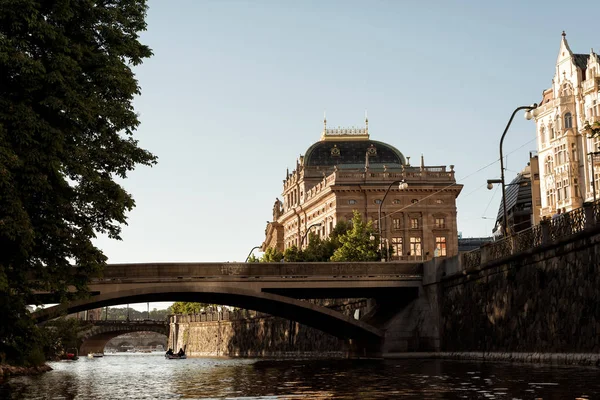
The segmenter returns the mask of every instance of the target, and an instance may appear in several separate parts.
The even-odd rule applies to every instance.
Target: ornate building
[[[445,166],[425,166],[422,156],[420,166],[412,167],[406,157],[393,146],[370,139],[367,119],[365,128],[346,128],[328,129],[325,120],[321,140],[309,147],[297,161],[295,171],[287,172],[283,185],[282,200],[276,199],[273,209],[273,221],[268,222],[263,251],[270,247],[283,251],[290,246],[305,247],[309,230],[324,238],[330,234],[339,220],[352,220],[353,210],[358,210],[366,221],[372,220],[376,229],[379,229],[379,214],[381,205],[382,241],[394,247],[394,258],[430,258],[434,256],[452,256],[458,253],[456,214],[456,199],[463,187],[455,181],[454,165],[448,171]],[[399,182],[405,182],[400,190]]]
[[[543,92],[543,98],[539,108],[534,112],[537,131],[540,187],[540,202],[534,205],[540,217],[552,216],[559,209],[567,211],[582,206],[583,202],[594,199],[594,189],[600,187],[600,169],[597,162],[592,166],[590,153],[599,150],[599,138],[592,139],[587,136],[585,125],[600,121],[600,100],[599,96],[600,62],[598,55],[591,50],[589,54],[574,54],[569,47],[563,31],[554,77],[551,87]]]

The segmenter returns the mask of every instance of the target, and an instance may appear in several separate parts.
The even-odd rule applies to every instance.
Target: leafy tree
[[[589,137],[593,137],[600,136],[600,122],[595,121],[591,124],[587,121],[584,126],[584,131],[586,131]]]
[[[281,262],[281,261],[284,257],[283,253],[274,248],[267,248],[261,259],[261,262]]]
[[[282,259],[287,262],[328,262],[337,248],[341,247],[340,237],[346,234],[351,227],[350,223],[346,221],[339,221],[336,225],[328,238],[323,239],[311,231],[308,237],[308,243],[305,249],[300,249],[296,246],[292,246],[288,248],[282,253],[273,248],[268,248],[259,262],[281,262]],[[248,260],[253,263],[252,257]]]
[[[75,318],[68,318],[62,317],[57,319],[50,321],[40,328],[43,339],[43,348],[45,359],[53,360],[59,358],[62,354],[66,353],[69,348],[77,348],[79,344],[78,337],[78,333],[83,329],[87,328],[85,321],[81,321]]]
[[[108,314],[106,309],[103,309],[101,313],[101,319],[116,320],[124,321],[128,319],[133,320],[140,320],[150,318],[148,319],[160,321],[166,319],[169,313],[168,309],[159,310],[155,308],[151,310],[148,317],[148,311],[139,311],[133,308],[121,307],[108,307]]]
[[[359,212],[355,210],[352,221],[352,228],[345,233],[339,236],[339,240],[341,247],[337,248],[331,258],[331,261],[376,261],[380,259],[380,254],[378,250],[378,244],[377,235],[374,229],[371,221],[365,224]]]
[[[251,254],[248,258],[246,262],[249,263],[257,263],[261,262],[261,258],[256,257],[254,254]]]
[[[303,256],[303,252],[297,246],[293,245],[294,246],[289,247],[284,251],[283,256],[285,262],[300,262],[304,261]]]
[[[196,314],[200,313],[213,306],[214,305],[206,303],[186,302],[174,302],[169,308],[170,314]]]
[[[140,94],[140,88],[131,68],[152,55],[151,49],[139,42],[138,32],[146,30],[146,0],[64,1],[15,0],[0,2],[0,160],[0,329],[0,354],[4,354],[9,362],[23,363],[26,351],[35,341],[36,329],[25,306],[33,291],[49,291],[64,296],[71,285],[84,295],[90,277],[99,273],[107,259],[92,242],[98,233],[119,240],[122,224],[126,224],[126,213],[134,207],[134,200],[115,179],[124,179],[137,164],[152,165],[157,161],[155,156],[139,147],[132,134],[140,123],[132,105],[133,96]],[[72,264],[77,264],[77,273],[72,273]]]
[[[307,247],[302,252],[302,261],[309,262],[324,262],[329,261],[334,252],[339,245],[340,244],[335,245],[337,241],[332,238],[322,239],[317,235],[311,232],[309,234],[309,241]]]

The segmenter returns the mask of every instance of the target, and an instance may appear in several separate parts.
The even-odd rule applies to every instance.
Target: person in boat
[[[178,356],[182,356],[186,354],[185,353],[183,349],[181,347],[177,354]]]
[[[166,353],[166,355],[171,356],[169,355],[173,355],[173,351],[170,347]]]

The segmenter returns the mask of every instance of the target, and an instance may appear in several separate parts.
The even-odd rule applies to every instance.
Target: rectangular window
[[[410,221],[410,225],[411,229],[418,229],[419,227],[419,222],[418,218],[411,218]]]
[[[397,230],[401,229],[401,223],[400,219],[396,218],[394,219],[393,220],[393,229]]]
[[[556,183],[556,194],[557,202],[561,202],[562,200],[562,181],[561,183],[560,181]]]
[[[442,229],[446,228],[445,227],[445,218],[435,218],[435,228]]]
[[[563,193],[564,197],[563,197],[565,201],[569,198],[570,194],[569,187],[569,182],[568,180],[564,180],[563,183]]]
[[[597,151],[600,150],[600,136],[595,136],[592,141],[592,149],[593,151]]]
[[[410,255],[417,256],[421,256],[422,254],[422,249],[421,238],[419,237],[411,237],[410,240]]]
[[[554,206],[555,202],[554,189],[549,189],[546,194],[547,200],[547,205],[550,207]]]
[[[566,146],[567,145],[563,144],[554,148],[555,153],[556,165],[561,165],[567,162],[567,153]]]
[[[447,255],[446,250],[446,238],[444,237],[436,237],[435,242],[435,247],[434,256],[439,257],[445,256]]]
[[[403,244],[402,237],[393,237],[392,240],[391,244],[393,249],[393,255],[396,256],[402,256],[403,254]]]

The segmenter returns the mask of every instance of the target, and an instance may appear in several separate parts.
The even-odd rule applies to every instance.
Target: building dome
[[[371,167],[385,165],[391,168],[398,168],[406,164],[405,158],[401,152],[391,145],[381,142],[367,139],[359,140],[354,139],[342,140],[322,140],[314,144],[307,149],[304,158],[304,167],[320,167],[337,166],[340,168],[351,168],[364,167],[367,161],[365,156],[369,153],[369,158],[368,162]]]

